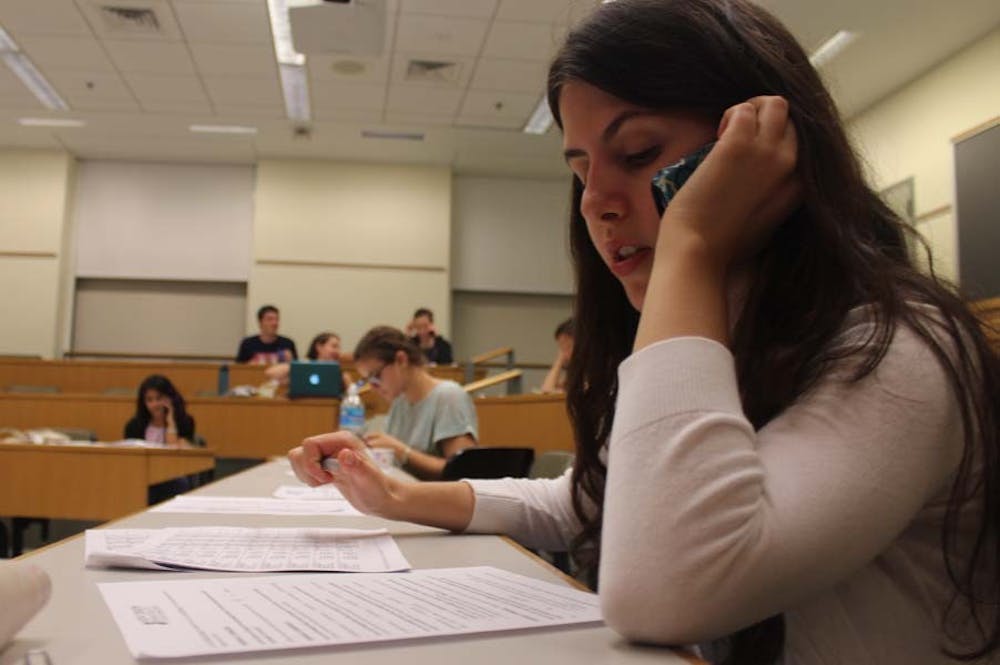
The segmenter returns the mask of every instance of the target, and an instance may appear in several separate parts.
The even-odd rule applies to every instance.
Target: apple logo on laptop
[[[313,373],[309,377],[309,383],[314,386],[319,385],[320,381],[320,378],[318,374]]]

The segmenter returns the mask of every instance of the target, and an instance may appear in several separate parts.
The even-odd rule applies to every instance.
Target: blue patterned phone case
[[[711,142],[676,162],[662,169],[655,174],[652,180],[652,190],[658,213],[662,215],[667,205],[681,187],[688,179],[714,146],[716,142]]]

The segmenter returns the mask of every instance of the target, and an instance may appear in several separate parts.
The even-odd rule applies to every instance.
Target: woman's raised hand
[[[785,98],[774,96],[754,97],[725,111],[720,125],[716,145],[666,209],[657,245],[657,255],[696,244],[709,260],[724,268],[733,262],[749,257],[763,246],[773,230],[791,214],[801,201],[801,184],[795,172],[797,160],[797,138]]]
[[[333,482],[353,506],[363,513],[392,517],[391,509],[398,483],[384,474],[369,458],[365,452],[365,444],[351,432],[340,431],[306,438],[299,447],[289,450],[288,457],[296,476],[311,487]],[[332,474],[322,467],[322,461],[327,458],[336,458],[340,469]]]

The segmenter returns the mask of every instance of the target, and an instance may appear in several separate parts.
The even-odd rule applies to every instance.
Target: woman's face
[[[377,358],[361,358],[355,360],[355,365],[359,372],[381,396],[390,402],[403,393],[406,387],[404,374],[400,362],[387,363]]]
[[[158,417],[164,414],[166,409],[170,404],[169,398],[158,390],[150,388],[146,390],[143,397],[146,408],[153,417]]]
[[[652,196],[651,181],[656,172],[693,152],[716,137],[716,123],[700,114],[678,111],[653,111],[630,104],[586,83],[573,80],[562,87],[559,100],[563,129],[564,154],[568,165],[584,187],[581,208],[591,241],[607,267],[622,284],[631,305],[640,312],[650,276],[655,246],[661,221]]]
[[[317,359],[321,361],[334,361],[339,360],[341,351],[341,343],[339,338],[331,336],[324,342],[316,346]]]

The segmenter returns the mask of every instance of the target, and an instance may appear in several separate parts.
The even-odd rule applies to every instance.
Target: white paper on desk
[[[173,569],[181,568],[241,572],[319,571],[327,572],[390,572],[408,570],[410,566],[393,539],[384,529],[368,530],[328,528],[254,528],[213,526],[130,530],[103,529],[87,531],[87,565]],[[111,553],[99,548],[109,542],[120,543]]]
[[[166,658],[379,642],[594,623],[601,621],[597,595],[488,567],[415,570],[409,573],[337,576],[323,575],[298,575],[142,582],[103,583],[98,586],[134,658]]]
[[[323,485],[312,487],[306,486],[282,485],[277,488],[274,493],[275,497],[281,499],[306,500],[346,500],[344,496],[341,492],[335,485],[329,483]]]
[[[110,568],[114,567],[171,570],[170,568],[156,564],[137,553],[137,549],[159,530],[155,529],[90,529],[85,532],[85,566],[90,567],[101,567]]]
[[[181,495],[151,508],[148,512],[187,513],[210,513],[280,515],[323,515],[356,516],[363,515],[345,500],[303,500],[279,499],[268,497],[234,497]]]

